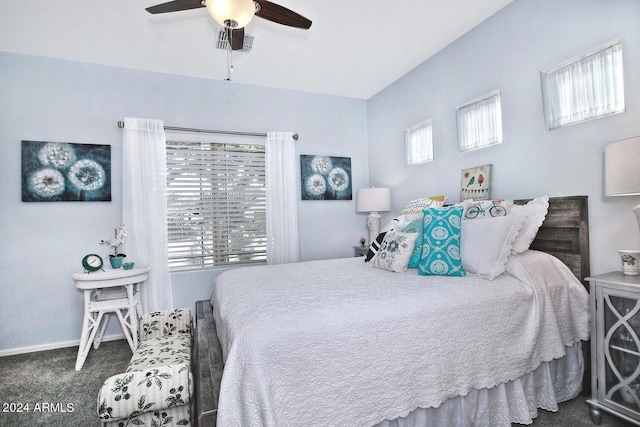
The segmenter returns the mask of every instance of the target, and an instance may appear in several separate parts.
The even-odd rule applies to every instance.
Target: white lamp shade
[[[637,136],[612,143],[607,145],[605,151],[605,194],[608,196],[619,196],[640,195],[640,136]]]
[[[357,212],[375,212],[390,211],[391,207],[390,196],[390,190],[387,188],[366,188],[358,190],[357,197]]]
[[[253,0],[206,0],[206,6],[210,14],[216,22],[225,27],[236,28],[241,28],[247,25],[252,19],[255,14],[255,6]]]

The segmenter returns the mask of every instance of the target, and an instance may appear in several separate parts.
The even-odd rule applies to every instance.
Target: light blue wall
[[[159,119],[172,126],[259,132],[286,130],[298,132],[297,154],[322,154],[352,158],[353,189],[368,186],[366,101],[140,71],[0,52],[0,252],[0,354],[10,352],[77,344],[80,334],[83,310],[82,295],[75,287],[70,274],[82,269],[80,261],[86,253],[108,254],[108,248],[97,243],[110,236],[121,221],[121,131],[115,124],[126,116]],[[21,139],[112,145],[112,202],[21,203]],[[354,201],[300,201],[298,207],[300,227],[301,256],[303,260],[351,256],[360,236],[366,233],[366,215],[356,214]],[[207,298],[216,270],[173,274],[174,305],[192,307],[195,301]],[[113,319],[106,335],[120,334]]]
[[[622,269],[616,249],[640,247],[639,231],[631,209],[640,203],[640,197],[606,198],[603,191],[603,154],[606,143],[640,134],[640,3],[636,0],[572,0],[552,1],[517,0],[368,101],[369,156],[372,186],[391,186],[393,210],[399,210],[405,202],[414,198],[445,193],[451,202],[459,201],[461,169],[493,163],[493,197],[498,198],[526,198],[546,194],[553,196],[589,195],[591,265],[593,274]],[[544,127],[539,72],[618,38],[623,41],[625,75],[626,113],[549,132]],[[499,88],[502,100],[504,142],[500,145],[462,154],[458,152],[455,108]],[[404,164],[403,129],[427,119],[433,120],[434,162],[409,167]]]
[[[585,194],[590,196],[591,252],[593,274],[620,268],[616,248],[640,247],[638,228],[630,209],[640,203],[640,198],[607,198],[603,196],[602,167],[605,144],[640,133],[640,3],[636,0],[517,0],[368,101],[317,95],[19,55],[0,52],[0,243],[0,353],[77,344],[82,318],[82,297],[70,279],[84,253],[106,251],[97,242],[109,236],[121,217],[120,132],[115,123],[126,116],[164,119],[167,125],[248,131],[289,130],[300,132],[297,154],[323,154],[352,157],[354,190],[369,185],[390,186],[395,211],[411,198],[446,193],[452,202],[458,200],[461,169],[489,163],[494,164],[494,197],[512,198]],[[627,113],[550,132],[544,131],[539,72],[618,37],[624,41]],[[21,203],[20,198],[20,140],[61,141],[112,145],[113,175],[113,203]],[[355,214],[355,201],[347,202],[299,202],[301,255],[304,260],[351,256],[351,247],[361,235],[366,235],[366,214]],[[456,143],[455,108],[495,89],[502,90],[504,141],[503,145],[459,155]],[[435,161],[429,164],[405,167],[403,129],[428,118],[434,121]],[[216,271],[173,274],[173,293],[175,306],[192,306],[195,300],[206,298]],[[108,333],[117,334],[119,329],[111,326]]]

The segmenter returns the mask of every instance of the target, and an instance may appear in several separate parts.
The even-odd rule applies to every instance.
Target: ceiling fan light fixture
[[[247,25],[251,20],[255,14],[255,6],[253,0],[206,0],[206,6],[213,19],[221,25],[228,28],[241,28]]]

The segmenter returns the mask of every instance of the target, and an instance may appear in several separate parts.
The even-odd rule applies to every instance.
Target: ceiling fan
[[[254,15],[264,19],[284,25],[302,29],[310,28],[312,21],[284,7],[266,0],[176,0],[146,8],[149,13],[156,14],[186,10],[206,7],[213,18],[221,25],[227,29],[227,34],[232,50],[242,50],[244,39],[244,26],[250,22]]]

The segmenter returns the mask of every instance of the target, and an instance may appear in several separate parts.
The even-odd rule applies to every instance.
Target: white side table
[[[95,349],[99,347],[111,313],[116,313],[129,345],[134,352],[138,344],[138,321],[142,314],[142,309],[140,304],[139,285],[147,279],[149,267],[143,266],[136,266],[130,270],[116,269],[105,266],[105,271],[99,271],[90,273],[79,272],[72,275],[77,288],[84,291],[84,316],[79,348],[75,368],[76,372],[81,370],[90,349],[91,341]]]

